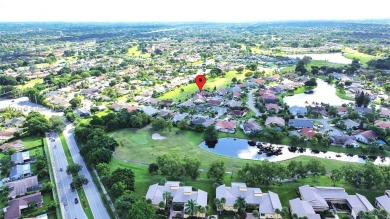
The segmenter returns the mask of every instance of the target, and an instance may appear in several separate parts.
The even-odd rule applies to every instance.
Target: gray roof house
[[[355,128],[359,127],[359,123],[356,122],[350,119],[345,120],[343,121],[346,128],[346,129]]]
[[[388,213],[388,218],[390,218],[390,190],[387,190],[385,193],[385,195],[378,197],[376,197],[375,202],[376,207],[386,210]]]
[[[11,161],[15,162],[13,163],[16,164],[22,164],[30,160],[30,155],[29,151],[24,151],[26,152],[18,152],[11,155]]]
[[[288,123],[288,126],[292,126],[292,127],[301,129],[302,128],[313,128],[314,126],[314,124],[312,120],[306,119],[290,119]]]
[[[233,182],[232,183],[230,188],[224,185],[218,186],[216,189],[216,198],[220,199],[225,197],[226,201],[224,205],[224,209],[230,211],[234,210],[233,206],[237,198],[241,197],[245,198],[246,203],[249,204],[259,205],[259,212],[261,216],[260,218],[276,218],[275,211],[277,209],[281,210],[282,208],[279,197],[276,193],[269,191],[269,193],[262,193],[261,188],[255,188],[247,187],[245,183]]]
[[[293,107],[289,107],[289,109],[288,109],[290,113],[296,116],[299,115],[303,115],[307,114],[307,108],[305,107],[295,106],[291,106]]]
[[[32,176],[26,178],[10,182],[4,184],[4,186],[8,186],[9,187],[9,191],[8,198],[14,198],[17,196],[23,195],[27,192],[30,192],[40,188],[38,181],[38,177],[36,176]]]
[[[148,190],[146,195],[146,199],[150,199],[153,205],[158,206],[161,201],[165,201],[163,195],[164,192],[170,192],[173,198],[173,203],[186,203],[191,199],[195,201],[198,205],[203,206],[207,206],[207,192],[202,190],[194,191],[191,186],[180,186],[180,182],[176,181],[166,181],[165,185],[161,186],[157,184],[151,185]]]
[[[355,219],[360,211],[372,211],[374,208],[370,202],[368,201],[366,197],[359,194],[353,195],[348,195],[343,188],[337,187],[311,187],[307,185],[299,187],[299,193],[301,194],[301,198],[312,206],[313,210],[317,212],[321,212],[329,209],[328,201],[333,204],[337,203],[342,204],[347,204],[351,211],[351,216]]]
[[[13,166],[10,172],[9,178],[13,181],[14,180],[21,179],[27,176],[30,176],[31,174],[31,168],[29,162],[28,164],[20,165]]]
[[[291,214],[297,214],[299,218],[300,217],[305,217],[305,216],[309,219],[321,219],[320,215],[315,213],[315,212],[310,204],[306,201],[301,200],[298,198],[294,199],[289,201],[290,206]]]

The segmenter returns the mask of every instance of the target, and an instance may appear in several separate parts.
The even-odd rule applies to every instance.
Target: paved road
[[[72,124],[68,124],[65,129],[64,134],[66,140],[71,154],[74,162],[81,165],[83,167],[79,174],[84,176],[89,180],[89,184],[83,186],[85,192],[93,215],[95,219],[106,219],[110,218],[108,213],[104,205],[98,190],[92,179],[92,178],[87,168],[85,163],[80,154],[76,142],[74,138],[74,128]]]
[[[253,93],[254,95],[254,92],[258,90],[254,89],[252,89],[248,94],[248,99],[247,104],[250,109],[255,113],[256,117],[260,116],[262,115],[256,107],[255,108]]]
[[[75,219],[73,218],[82,219],[87,219],[80,202],[76,205],[74,201],[76,197],[80,201],[77,191],[72,192],[70,188],[70,184],[72,181],[72,175],[67,175],[66,170],[68,164],[65,153],[62,146],[60,139],[57,133],[51,133],[50,135],[55,141],[51,141],[48,137],[47,139],[48,145],[51,161],[53,167],[54,177],[59,197],[60,205],[62,214],[64,219]],[[61,167],[64,171],[59,171]]]

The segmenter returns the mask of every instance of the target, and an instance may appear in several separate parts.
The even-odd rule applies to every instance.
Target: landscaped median
[[[83,188],[79,188],[81,189],[77,189],[78,194],[80,198],[84,211],[86,215],[89,219],[93,219],[94,218],[87,198]],[[63,134],[61,132],[60,137],[60,139],[66,156],[67,162],[68,160],[68,165],[74,164],[68,145]]]

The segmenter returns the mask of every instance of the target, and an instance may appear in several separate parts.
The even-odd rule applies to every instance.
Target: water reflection
[[[333,152],[312,149],[308,149],[300,147],[288,146],[265,143],[260,142],[250,141],[243,139],[221,138],[217,142],[209,143],[202,142],[199,146],[203,149],[216,154],[235,158],[259,160],[280,161],[286,160],[297,157],[301,155],[323,158],[331,159],[348,162],[353,162],[364,163],[369,160],[373,161],[376,164],[385,164],[390,165],[390,157],[382,157],[361,155],[357,155]]]

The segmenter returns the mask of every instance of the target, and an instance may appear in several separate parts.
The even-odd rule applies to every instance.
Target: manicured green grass
[[[347,48],[343,50],[343,56],[350,59],[358,59],[363,65],[367,67],[367,62],[371,60],[377,58],[374,56],[358,52],[357,50],[349,49],[351,48]]]
[[[231,158],[215,154],[205,151],[198,146],[203,140],[203,135],[201,134],[190,131],[175,133],[178,131],[175,127],[171,132],[165,131],[160,134],[166,136],[166,140],[152,140],[151,135],[155,132],[145,128],[143,129],[126,129],[115,132],[113,136],[119,144],[119,146],[116,150],[116,154],[121,158],[130,161],[151,163],[154,162],[157,156],[170,152],[175,152],[182,156],[192,156],[197,158],[202,161],[201,168],[207,169],[210,164],[215,160],[221,160],[225,162],[228,171],[236,171],[241,166],[248,162],[259,162],[257,161]],[[329,161],[329,159],[302,156],[292,159],[302,161],[305,163],[312,159],[317,159],[323,162],[328,172],[334,169],[337,169],[348,163],[335,160]],[[235,134],[223,133],[219,133],[220,138],[228,137],[239,138],[248,138],[240,129]],[[328,147],[327,151],[333,150],[337,152],[341,152],[346,148],[334,147]],[[290,143],[287,137],[281,141],[286,144]],[[314,145],[313,148],[325,150],[319,146]],[[348,151],[348,153],[358,152],[359,149],[354,149],[357,151]],[[289,161],[282,161],[288,165]],[[350,163],[354,165],[361,165],[357,163]]]
[[[342,99],[354,101],[355,99],[351,97],[347,96],[347,94],[346,94],[344,89],[337,88],[336,91],[336,95],[340,98]]]
[[[79,188],[81,189],[77,189],[78,194],[80,198],[80,201],[83,207],[84,211],[86,215],[89,219],[93,219],[93,215],[89,205],[89,203],[84,190],[83,188]],[[63,134],[61,132],[60,137],[60,139],[63,146],[68,164],[74,164],[68,145]]]
[[[318,66],[316,67],[326,66],[341,67],[345,65],[346,64],[335,63],[329,62],[322,60],[311,60],[311,61],[307,66],[306,64],[305,68],[310,71],[312,66]],[[285,73],[288,72],[294,72],[295,70],[296,65],[285,65],[283,69],[281,71]]]
[[[149,58],[150,56],[150,54],[148,53],[141,53],[141,51],[139,51],[139,46],[137,45],[138,46],[134,46],[128,49],[127,55],[130,56],[139,56],[145,58]]]
[[[34,136],[28,136],[30,137],[25,137],[21,139],[24,145],[24,149],[29,149],[35,147],[41,146],[42,144],[42,137]]]
[[[229,86],[230,83],[231,85],[231,81],[235,76],[238,80],[242,80],[245,79],[245,73],[249,70],[244,70],[242,74],[238,74],[238,72],[234,70],[226,73],[225,77],[212,78],[208,77],[206,78],[207,82],[204,86],[204,88],[202,89],[208,90],[206,89],[212,90],[215,86],[217,89],[221,88],[225,88]],[[184,101],[192,97],[195,92],[198,91],[198,86],[194,83],[190,83],[190,84],[183,86],[181,86],[171,91],[170,91],[159,97],[159,99],[174,99],[172,100],[177,101],[179,100]],[[185,89],[183,90],[185,91],[181,92],[181,88]]]

